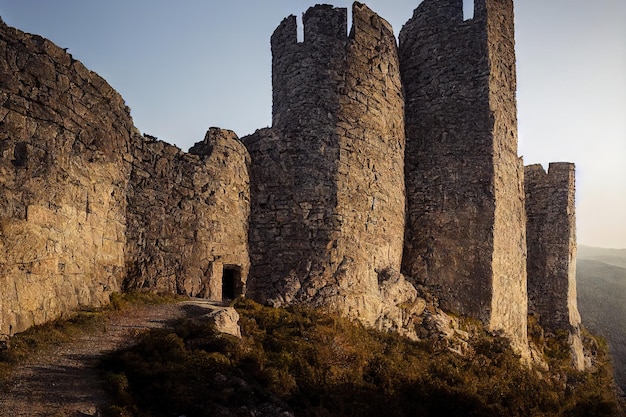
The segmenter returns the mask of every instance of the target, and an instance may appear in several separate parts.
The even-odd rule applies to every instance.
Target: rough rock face
[[[133,150],[134,160],[129,184],[127,213],[128,247],[126,258],[128,270],[124,288],[146,288],[218,300],[242,295],[249,268],[249,259],[247,250],[250,194],[248,173],[249,157],[245,148],[233,132],[211,127],[203,142],[198,143],[186,153],[162,141],[139,138],[134,142]]]
[[[205,317],[208,321],[214,324],[217,331],[223,333],[229,334],[233,336],[241,338],[241,331],[238,322],[240,317],[237,311],[231,307],[223,308],[217,309],[210,313],[208,313]]]
[[[67,311],[85,305],[99,305],[108,301],[108,295],[119,288],[124,275],[124,250],[126,243],[126,189],[130,168],[128,161],[130,139],[136,132],[124,101],[105,81],[48,40],[9,27],[0,21],[0,334],[11,334],[58,317]]]
[[[304,16],[304,42],[297,43],[295,16],[285,19],[272,35],[273,71],[273,126],[244,139],[253,160],[253,194],[250,245],[252,266],[248,295],[275,305],[303,302],[324,306],[373,325],[401,327],[403,313],[396,303],[399,299],[409,301],[415,298],[414,289],[399,276],[404,225],[404,199],[403,158],[404,152],[403,99],[396,45],[391,26],[362,4],[355,3],[353,9],[353,29],[347,37],[347,10],[325,5],[311,7]],[[394,275],[403,294],[388,303],[385,296],[386,277]]]
[[[540,324],[545,330],[556,334],[565,330],[569,335],[574,365],[578,369],[584,369],[585,363],[580,332],[581,319],[577,305],[576,276],[575,192],[575,168],[573,163],[551,163],[547,174],[540,164],[525,166],[525,181],[528,247],[528,280],[529,312],[537,316]]]
[[[474,19],[463,20],[463,0],[424,0],[400,33],[400,64],[406,99],[406,138],[407,229],[404,242],[403,271],[414,282],[426,285],[442,302],[444,309],[482,319],[493,330],[504,330],[519,351],[525,353],[527,344],[526,325],[527,317],[523,166],[517,155],[516,92],[512,1],[476,0]]]

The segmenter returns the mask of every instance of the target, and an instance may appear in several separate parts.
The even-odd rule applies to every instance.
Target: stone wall
[[[0,335],[11,334],[58,317],[77,307],[103,305],[111,292],[123,289],[150,289],[220,300],[244,294],[275,306],[302,303],[326,308],[378,328],[417,337],[415,325],[421,323],[426,301],[418,299],[417,283],[421,293],[433,292],[445,309],[481,319],[493,330],[504,330],[520,353],[527,355],[527,306],[526,267],[529,272],[531,310],[549,331],[569,330],[577,368],[583,365],[574,282],[575,254],[573,165],[553,164],[547,174],[538,166],[527,167],[528,180],[524,191],[524,171],[517,152],[516,90],[512,0],[475,0],[474,19],[463,19],[463,0],[424,0],[401,32],[399,51],[390,25],[365,6],[354,2],[352,31],[347,32],[347,10],[326,5],[311,7],[304,16],[304,42],[298,42],[295,16],[285,19],[272,35],[273,125],[239,141],[233,132],[214,128],[187,153],[171,145],[139,134],[121,97],[106,82],[48,40],[0,25]],[[530,257],[526,260],[526,230]]]
[[[126,190],[130,166],[128,158],[130,138],[137,133],[124,101],[105,81],[48,40],[9,27],[0,22],[0,334],[11,334],[53,319],[80,306],[96,306],[108,302],[108,294],[119,289],[125,272],[124,253],[126,242]]]
[[[574,365],[579,369],[583,369],[585,365],[580,334],[581,319],[577,305],[576,278],[575,189],[575,168],[573,163],[551,163],[547,174],[540,164],[525,166],[525,181],[528,247],[528,280],[529,312],[537,316],[540,324],[545,330],[554,334],[564,331],[570,334]]]
[[[246,149],[233,132],[212,128],[203,140],[186,153],[164,142],[142,137],[134,126],[125,102],[105,81],[48,40],[6,26],[0,23],[0,335],[11,334],[53,319],[82,306],[98,306],[108,302],[112,291],[144,288],[216,299],[231,298],[243,293],[249,268],[248,235],[250,200],[248,168],[250,160]]]
[[[295,16],[285,19],[272,36],[274,104],[272,128],[259,131],[244,140],[250,151],[253,163],[253,196],[250,250],[253,261],[248,295],[276,305],[298,302],[321,305],[379,327],[397,326],[402,320],[402,313],[395,303],[387,303],[379,285],[392,276],[399,280],[404,222],[403,156],[404,152],[403,99],[396,44],[391,26],[362,4],[353,5],[353,28],[347,36],[347,10],[324,5],[310,8],[304,16],[304,42],[297,41]],[[409,299],[415,296],[414,288],[402,281],[401,286]]]
[[[233,132],[211,127],[203,142],[198,143],[187,153],[162,141],[139,138],[132,147],[134,158],[128,192],[128,210],[126,214],[128,243],[126,259],[128,269],[123,288],[145,288],[218,300],[222,299],[222,281],[225,269],[236,275],[232,294],[223,294],[229,298],[242,294],[249,268],[249,261],[247,248],[250,196],[248,171],[249,157],[245,148]]]
[[[523,353],[526,348],[526,292],[523,166],[517,155],[517,136],[515,94],[515,66],[512,1],[475,0],[474,19],[463,20],[463,0],[424,0],[400,33],[400,64],[406,99],[406,138],[407,225],[404,245],[403,272],[415,282],[427,285],[449,310],[481,319],[493,329],[504,330],[512,339],[514,345]]]

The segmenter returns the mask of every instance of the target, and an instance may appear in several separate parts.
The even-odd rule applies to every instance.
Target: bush
[[[102,365],[112,376],[110,380],[118,409],[136,416],[210,415],[279,415],[281,410],[292,410],[296,416],[547,416],[577,415],[607,416],[615,412],[615,400],[610,387],[610,376],[600,367],[596,372],[580,373],[568,370],[566,386],[554,381],[551,374],[541,374],[522,365],[506,339],[492,335],[481,329],[476,330],[470,343],[475,352],[463,357],[432,344],[412,342],[395,334],[377,332],[345,319],[304,308],[274,309],[261,306],[249,300],[238,300],[235,305],[241,316],[242,339],[216,333],[212,326],[181,320],[172,330],[155,330],[142,337],[136,346],[111,354]]]

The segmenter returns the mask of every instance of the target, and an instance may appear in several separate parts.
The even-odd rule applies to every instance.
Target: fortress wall
[[[0,335],[20,332],[33,325],[49,321],[82,306],[98,306],[108,302],[110,293],[122,289],[146,288],[221,299],[224,282],[228,298],[243,293],[249,267],[248,234],[250,190],[248,172],[249,154],[233,132],[210,128],[204,141],[196,144],[189,154],[163,142],[146,139],[140,136],[121,97],[101,78],[54,44],[38,36],[25,34],[0,22],[0,218]]]
[[[523,160],[517,155],[518,138],[516,96],[516,62],[515,53],[513,0],[484,1],[475,2],[477,8],[475,14],[479,20],[486,19],[489,60],[490,68],[489,88],[490,108],[493,116],[493,130],[494,186],[496,203],[493,234],[494,243],[492,274],[493,272],[493,288],[490,329],[504,329],[511,335],[514,346],[527,348],[527,316],[528,312],[526,259],[527,255],[526,242],[526,222]]]
[[[580,329],[581,319],[577,306],[576,283],[576,244],[575,221],[575,166],[571,163],[550,163],[547,174],[540,164],[525,166],[525,181],[528,247],[528,280],[529,312],[537,316],[540,324],[548,331],[556,334],[563,331],[569,332],[573,351],[574,365],[579,369],[584,369],[584,360],[580,338]]]
[[[126,188],[130,170],[129,155],[129,140],[136,132],[124,101],[105,81],[48,40],[9,27],[0,21],[0,313],[0,334],[13,334],[34,325],[52,320],[80,306],[97,306],[107,302],[110,292],[119,290],[124,274],[124,250],[126,243]]]
[[[526,325],[525,248],[523,230],[524,215],[521,164],[516,155],[515,76],[513,37],[513,9],[511,1],[476,0],[474,19],[463,20],[463,0],[424,0],[400,33],[400,62],[406,100],[406,149],[407,223],[402,269],[414,282],[426,284],[441,300],[444,308],[481,319],[492,328],[504,330],[521,351],[526,344]]]
[[[248,247],[248,229],[250,196],[248,171],[249,157],[245,148],[233,132],[211,127],[203,141],[198,143],[186,153],[162,141],[139,138],[133,146],[134,161],[129,183],[127,221],[129,243],[126,257],[128,273],[123,287],[136,289],[146,288],[222,301],[222,280],[229,269],[236,274],[235,293],[225,295],[230,298],[243,292],[249,268]]]

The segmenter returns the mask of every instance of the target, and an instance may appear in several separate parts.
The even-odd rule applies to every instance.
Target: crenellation
[[[298,43],[297,34],[297,23],[296,16],[291,15],[283,19],[283,20],[273,33],[270,40],[272,51],[279,53],[280,49],[290,45],[294,45]]]
[[[347,8],[336,8],[331,5],[323,4],[309,8],[303,16],[304,38],[304,43],[322,43],[326,41],[331,41],[335,39],[340,40],[346,39],[347,35]]]
[[[463,10],[463,0],[423,0],[414,11],[411,21],[415,22],[419,21],[421,25],[435,27],[457,25],[464,21]]]

